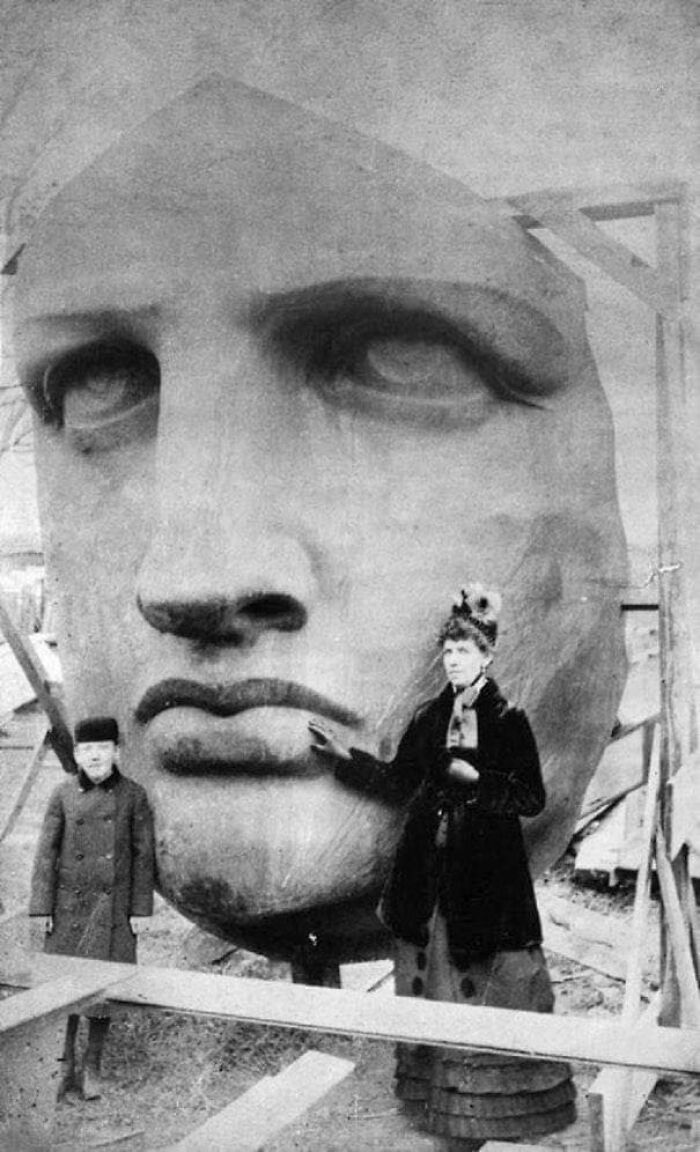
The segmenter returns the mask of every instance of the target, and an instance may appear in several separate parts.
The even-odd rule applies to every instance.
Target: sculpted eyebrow
[[[101,331],[121,330],[132,324],[155,320],[162,314],[162,307],[159,303],[131,308],[107,308],[64,310],[27,315],[17,326],[20,331],[25,327],[37,325],[55,329],[68,328],[82,328]]]
[[[551,390],[528,372],[522,364],[509,357],[499,343],[497,330],[486,331],[473,320],[466,302],[460,307],[460,284],[431,280],[380,280],[376,279],[321,283],[296,291],[260,298],[249,308],[249,322],[259,331],[270,352],[288,357],[312,374],[328,372],[340,364],[358,342],[395,336],[404,340],[445,342],[459,351],[501,384],[503,396],[534,407]]]

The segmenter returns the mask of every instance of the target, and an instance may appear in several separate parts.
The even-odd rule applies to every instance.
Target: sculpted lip
[[[357,713],[310,689],[290,681],[274,678],[253,678],[229,684],[211,685],[185,679],[173,678],[161,681],[149,688],[139,702],[135,712],[136,720],[144,725],[165,710],[181,707],[196,708],[219,717],[229,717],[254,708],[276,707],[306,710],[347,726],[356,726],[361,722]]]

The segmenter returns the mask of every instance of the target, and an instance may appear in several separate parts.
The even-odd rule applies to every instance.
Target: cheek
[[[71,453],[59,438],[42,428],[37,436],[37,465],[40,512],[47,565],[48,593],[57,606],[57,628],[70,711],[117,714],[122,703],[119,698],[125,670],[136,668],[141,657],[143,623],[136,608],[134,592],[136,575],[148,541],[154,496],[152,447],[147,444],[98,458]]]

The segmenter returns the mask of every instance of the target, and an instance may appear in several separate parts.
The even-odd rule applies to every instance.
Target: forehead
[[[216,78],[202,83],[128,135],[73,181],[43,214],[20,261],[18,315],[48,308],[58,300],[68,309],[73,288],[116,296],[191,288],[193,275],[202,291],[209,279],[244,285],[265,294],[346,278],[406,277],[472,285],[476,296],[486,294],[491,313],[507,300],[513,325],[528,328],[538,320],[577,344],[583,334],[580,285],[515,225],[502,218],[460,184],[378,142],[244,85]]]
[[[79,741],[75,743],[76,750],[105,751],[112,751],[116,746],[113,741]]]

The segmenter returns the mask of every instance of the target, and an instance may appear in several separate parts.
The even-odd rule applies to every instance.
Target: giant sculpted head
[[[388,756],[417,703],[438,686],[436,631],[461,583],[477,578],[502,591],[504,608],[495,677],[528,710],[539,742],[549,793],[548,810],[527,828],[534,868],[550,863],[562,849],[614,718],[624,670],[618,605],[624,543],[616,503],[610,416],[585,337],[583,287],[538,242],[448,177],[348,128],[230,79],[205,79],[115,144],[62,190],[42,214],[21,257],[17,279],[16,348],[23,382],[35,408],[41,504],[48,564],[59,596],[59,636],[71,715],[114,713],[125,734],[123,767],[147,787],[155,810],[159,882],[164,895],[189,918],[255,950],[290,957],[310,939],[326,959],[370,955],[381,943],[373,909],[403,814],[339,785],[311,749],[308,719],[331,720],[345,741]]]

